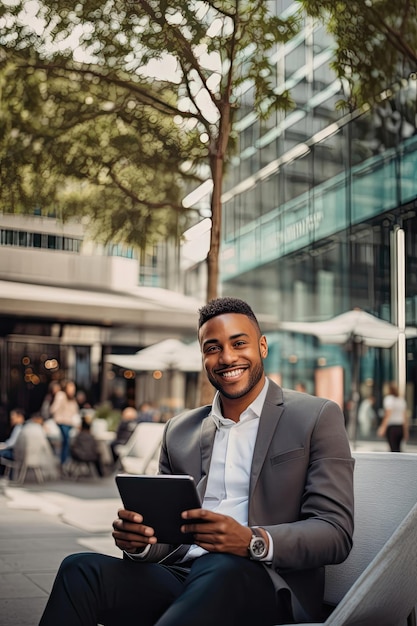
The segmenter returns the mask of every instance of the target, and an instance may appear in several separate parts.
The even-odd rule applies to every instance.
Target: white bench
[[[354,452],[356,462],[354,475],[355,497],[355,526],[352,551],[344,563],[326,567],[325,604],[338,605],[323,624],[327,626],[415,626],[415,608],[417,598],[417,454],[382,452]]]
[[[122,470],[127,473],[136,474],[152,474],[157,473],[159,456],[163,433],[165,427],[165,423],[147,422],[140,422],[136,427],[126,445],[117,446],[116,450],[119,456],[119,462]]]

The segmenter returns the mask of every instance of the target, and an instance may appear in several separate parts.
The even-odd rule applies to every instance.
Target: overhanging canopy
[[[6,281],[0,281],[0,315],[7,315],[47,319],[64,323],[86,323],[109,327],[126,325],[134,327],[142,327],[177,331],[196,332],[199,307],[204,303],[192,298],[164,289],[149,287],[136,287],[128,292],[100,291]]]

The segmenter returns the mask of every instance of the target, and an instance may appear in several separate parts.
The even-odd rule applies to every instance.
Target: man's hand
[[[154,529],[148,526],[142,525],[143,518],[140,514],[123,509],[118,510],[118,518],[113,523],[113,531],[112,535],[118,548],[132,554],[137,553],[144,549],[149,544],[154,544],[158,541],[154,534]]]
[[[210,552],[220,552],[233,554],[244,557],[248,557],[248,548],[252,534],[251,529],[238,523],[236,520],[229,516],[217,513],[204,509],[195,509],[182,512],[182,518],[188,522],[181,527],[182,532],[193,532],[195,543],[204,549]]]

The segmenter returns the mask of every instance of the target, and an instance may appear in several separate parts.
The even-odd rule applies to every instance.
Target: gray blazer
[[[273,539],[274,550],[272,566],[265,565],[277,591],[286,594],[291,601],[296,622],[320,618],[324,584],[324,565],[341,562],[347,557],[352,545],[353,521],[353,461],[345,429],[343,415],[337,404],[328,400],[281,388],[271,381],[261,416],[252,462],[249,492],[249,525],[260,525],[268,531]],[[197,482],[200,492],[204,493],[215,433],[215,423],[208,417],[211,407],[207,406],[189,411],[170,420],[165,430],[160,460],[160,473],[191,474]],[[147,560],[173,562],[186,552],[185,548],[158,544],[151,548]]]

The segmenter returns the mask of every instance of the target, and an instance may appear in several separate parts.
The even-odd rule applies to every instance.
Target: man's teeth
[[[238,369],[236,370],[228,371],[221,373],[222,377],[229,378],[229,379],[232,378],[240,376],[243,373],[244,369]]]

